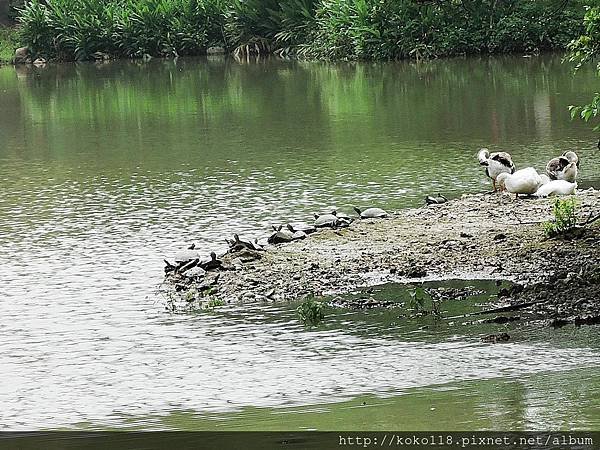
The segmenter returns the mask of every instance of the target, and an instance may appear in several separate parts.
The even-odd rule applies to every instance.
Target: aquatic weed
[[[413,310],[416,316],[423,316],[430,315],[437,319],[442,318],[441,307],[441,300],[436,300],[431,297],[431,306],[428,308],[426,304],[426,298],[422,295],[423,291],[421,288],[417,288],[414,290],[409,292],[410,298],[407,304],[408,309]]]
[[[315,326],[319,324],[323,320],[325,316],[323,309],[324,309],[324,304],[312,297],[309,297],[301,304],[297,307],[296,311],[299,317],[305,324]]]

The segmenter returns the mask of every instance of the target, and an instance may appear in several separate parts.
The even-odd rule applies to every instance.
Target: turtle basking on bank
[[[353,218],[347,214],[338,212],[339,211],[334,211],[333,213],[338,219],[337,227],[346,227],[350,225],[354,220],[354,218]]]
[[[330,213],[326,214],[320,214],[322,215],[316,214],[314,215],[315,219],[314,226],[317,228],[335,228],[338,223],[338,217],[333,214]]]
[[[357,207],[354,207],[354,210],[357,212],[361,219],[376,218],[384,218],[388,217],[388,213],[384,210],[380,208],[374,208],[376,207],[369,208],[362,210]]]
[[[174,258],[174,260],[176,264],[185,263],[192,260],[196,259],[200,257],[198,251],[191,249],[187,249],[177,253]]]
[[[218,259],[215,252],[214,251],[210,253],[210,258],[208,259],[204,259],[199,262],[199,265],[203,270],[208,271],[218,269],[222,267],[222,261]]]
[[[239,235],[237,233],[233,235],[234,239],[233,240],[225,239],[229,246],[228,253],[235,253],[244,250],[262,250],[262,246],[260,249],[255,243],[246,241],[240,239]]]
[[[425,202],[427,205],[438,204],[442,204],[447,202],[448,200],[446,197],[441,194],[436,195],[438,196],[433,196],[429,195],[425,197]]]
[[[292,223],[288,223],[286,227],[287,227],[287,229],[293,233],[300,232],[304,232],[305,234],[309,234],[315,232],[316,230],[315,226],[302,222],[296,222]]]
[[[275,244],[291,242],[294,240],[294,232],[288,229],[283,229],[283,225],[277,226],[279,227],[272,226],[274,233],[269,236],[268,241],[271,244]]]
[[[297,231],[293,233],[293,240],[299,240],[304,239],[309,235],[303,231]]]

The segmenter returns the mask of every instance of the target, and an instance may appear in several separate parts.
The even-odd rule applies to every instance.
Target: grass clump
[[[318,301],[313,298],[308,298],[301,304],[297,307],[296,311],[301,321],[308,325],[315,326],[322,322],[325,316],[323,309],[324,309],[324,305],[322,302]]]
[[[0,64],[5,63],[10,63],[13,59],[16,49],[21,46],[19,43],[20,41],[18,32],[16,28],[6,27],[0,27]]]
[[[577,202],[575,198],[563,199],[557,198],[553,205],[553,210],[554,220],[543,223],[544,232],[547,237],[554,237],[563,235],[575,228],[577,224]]]

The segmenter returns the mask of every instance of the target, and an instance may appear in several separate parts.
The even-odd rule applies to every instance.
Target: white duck
[[[536,193],[540,187],[544,184],[544,180],[537,172],[534,168],[529,167],[517,171],[511,174],[505,172],[499,174],[496,180],[497,184],[500,186],[501,190],[505,190],[518,196],[519,194],[530,195]]]
[[[538,197],[546,197],[556,195],[571,195],[575,194],[577,187],[577,183],[575,182],[572,183],[565,180],[552,180],[547,183],[543,184],[537,191],[534,195]]]
[[[502,173],[513,174],[516,169],[512,159],[511,155],[505,152],[495,152],[490,154],[489,150],[486,148],[480,148],[478,155],[479,164],[486,167],[486,175],[492,179],[494,193],[497,189],[496,183],[497,181],[497,177]]]
[[[546,171],[551,180],[565,180],[571,183],[575,182],[578,175],[579,159],[576,153],[572,151],[566,151],[561,156],[551,159],[546,166]]]

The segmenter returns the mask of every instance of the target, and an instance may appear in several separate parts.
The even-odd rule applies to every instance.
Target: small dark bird
[[[195,243],[192,243],[188,248],[188,250],[194,250],[195,248]]]

